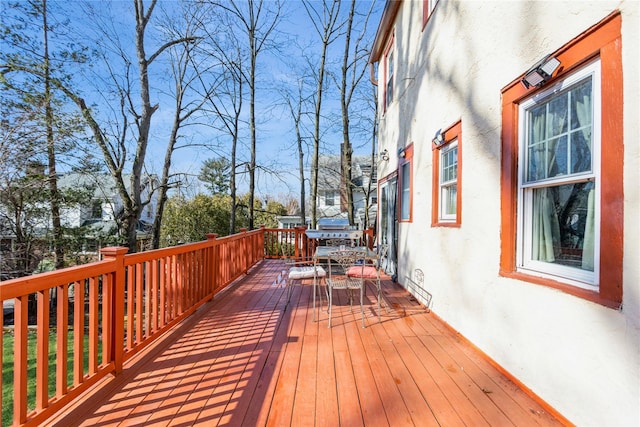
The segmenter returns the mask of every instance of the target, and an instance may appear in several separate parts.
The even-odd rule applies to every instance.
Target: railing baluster
[[[66,282],[56,288],[56,299],[57,303],[56,312],[56,367],[56,397],[59,399],[67,393],[68,359],[68,315],[69,293],[69,286]]]
[[[113,332],[112,327],[113,305],[113,274],[110,274],[102,276],[102,281],[101,326],[102,329],[101,338],[102,353],[101,364],[104,365],[108,364],[111,360],[112,352],[112,334]]]
[[[127,294],[126,298],[127,314],[126,326],[127,342],[127,350],[133,349],[134,345],[134,339],[135,299],[135,267],[130,265],[127,269]]]
[[[3,338],[4,334],[4,317],[3,315],[2,324],[2,333],[0,333],[0,349],[2,349],[2,351],[0,351],[0,366],[4,366],[3,354],[4,352],[4,342]],[[0,380],[0,416],[2,416],[3,412],[2,396],[4,396],[3,385],[3,381]]]
[[[27,409],[27,376],[28,356],[27,352],[28,328],[28,295],[25,295],[15,298],[14,307],[14,405],[13,424],[21,424],[26,421]]]
[[[48,370],[49,362],[48,358],[49,342],[49,302],[50,298],[48,289],[37,291],[37,321],[36,344],[36,410],[40,411],[46,407],[48,402]]]
[[[99,297],[98,286],[99,282],[97,277],[91,277],[89,280],[89,317],[88,321],[89,329],[89,344],[88,348],[89,352],[89,357],[88,366],[90,375],[97,373],[98,361],[98,350],[99,314],[98,315],[99,308]]]
[[[74,373],[73,378],[73,382],[74,386],[78,386],[82,381],[84,374],[84,344],[85,304],[85,280],[80,281],[76,281],[74,287],[74,327],[73,331],[74,341],[74,365],[73,369]]]
[[[159,317],[158,304],[159,293],[158,290],[158,265],[157,260],[152,260],[149,262],[151,271],[151,293],[152,309],[152,329],[155,333],[159,328],[158,315]]]
[[[167,281],[166,272],[166,258],[162,257],[159,261],[159,281],[160,303],[160,308],[159,327],[161,328],[165,326],[166,322],[167,303],[166,296],[166,279]]]
[[[136,300],[135,309],[135,318],[136,330],[135,343],[137,344],[143,342],[143,333],[142,329],[143,321],[143,290],[142,267],[140,264],[132,265],[132,268],[135,268],[135,290],[135,302]]]
[[[143,279],[144,299],[143,303],[145,308],[144,311],[145,315],[145,322],[144,320],[145,330],[144,337],[146,338],[150,337],[152,333],[151,324],[151,307],[153,296],[153,291],[151,282],[150,277],[151,273],[150,262],[145,262],[141,264],[141,267],[144,271]]]

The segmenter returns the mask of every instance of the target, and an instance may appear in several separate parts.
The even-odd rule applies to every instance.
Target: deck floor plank
[[[557,426],[562,424],[467,343],[418,303],[401,287],[386,280],[383,289],[384,300],[379,323],[375,289],[369,283],[365,300],[366,328],[362,327],[359,301],[351,308],[344,292],[334,294],[333,328],[328,328],[325,297],[314,323],[312,309],[313,286],[295,286],[288,304],[285,286],[278,286],[276,278],[287,266],[279,260],[263,261],[229,289],[168,332],[157,342],[125,363],[125,369],[119,376],[106,378],[101,385],[52,419],[47,426],[263,426],[308,425],[326,426],[519,425]]]

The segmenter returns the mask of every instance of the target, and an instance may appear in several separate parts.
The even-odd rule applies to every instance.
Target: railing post
[[[213,298],[215,295],[217,287],[217,279],[219,276],[218,272],[219,258],[217,255],[217,244],[216,246],[215,241],[219,235],[216,233],[208,233],[206,236],[207,240],[211,245],[211,253],[210,257],[208,261],[209,265],[207,271],[208,269],[208,273],[210,286],[211,297]]]
[[[363,236],[365,237],[365,241],[369,249],[373,249],[374,243],[374,229],[371,227],[368,228],[363,231]]]
[[[257,244],[257,247],[254,248],[254,257],[259,255],[260,259],[265,259],[266,257],[265,251],[266,251],[265,239],[266,233],[266,226],[261,224],[260,228],[260,232]],[[261,251],[257,251],[259,247],[261,247]],[[254,261],[253,259],[252,262]]]
[[[240,240],[240,244],[241,264],[242,262],[241,267],[244,273],[246,274],[248,270],[247,253],[247,239],[246,235],[249,229],[245,228],[240,228],[240,233],[244,235]]]
[[[119,374],[122,370],[123,364],[124,342],[124,321],[125,293],[125,284],[126,278],[124,262],[124,256],[128,251],[128,247],[108,247],[100,250],[103,259],[112,259],[115,261],[114,282],[114,288],[112,294],[112,311],[111,334],[109,335],[111,342],[109,346],[111,350],[110,359],[114,362],[115,374]]]
[[[302,241],[301,238],[302,228],[300,227],[295,227],[294,230],[294,256],[296,260],[300,259],[301,255],[301,249],[300,245]]]

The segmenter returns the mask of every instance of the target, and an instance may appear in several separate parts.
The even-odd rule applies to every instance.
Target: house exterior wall
[[[384,109],[384,76],[378,75],[379,112],[379,152],[388,149],[390,160],[379,165],[378,176],[381,181],[398,170],[398,149],[413,144],[412,221],[398,223],[398,282],[405,284],[416,268],[425,272],[424,289],[433,295],[432,310],[566,418],[578,425],[640,425],[640,226],[640,146],[639,142],[640,90],[638,75],[639,3],[635,1],[557,2],[511,1],[480,2],[440,0],[423,28],[423,1],[402,1],[385,40],[394,39],[394,100]],[[561,290],[501,275],[501,187],[502,91],[538,60],[562,47],[617,10],[621,17],[624,163],[618,166],[623,169],[624,211],[623,223],[622,304],[614,308]],[[461,193],[462,201],[460,226],[442,227],[432,225],[432,139],[438,129],[445,129],[460,121],[462,134]],[[383,71],[383,53],[371,55]]]
[[[346,216],[347,214],[341,205],[341,181],[340,156],[335,156],[326,155],[320,156],[319,181],[318,188],[319,192],[316,205],[319,211],[319,217],[327,217]],[[375,168],[371,168],[371,161],[369,157],[361,156],[354,156],[352,164],[352,178],[355,182],[355,186],[353,192],[353,204],[357,225],[364,229],[366,226],[360,223],[360,218],[357,216],[358,212],[363,212],[366,204],[365,193],[365,189],[369,184],[369,179],[373,178],[371,185],[372,190],[369,196],[369,208],[376,204],[372,202],[376,194],[376,189],[377,181],[375,176],[371,177],[370,174],[375,174]],[[333,195],[328,205],[327,203],[327,194]],[[362,165],[369,166],[366,174],[363,170]]]

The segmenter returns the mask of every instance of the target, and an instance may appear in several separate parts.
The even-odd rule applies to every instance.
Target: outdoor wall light
[[[386,162],[387,161],[389,161],[389,154],[387,149],[384,149],[383,151],[379,153],[379,159]]]
[[[438,147],[444,144],[445,140],[444,134],[440,128],[436,133],[433,139],[432,138],[432,143],[437,147]]]
[[[547,55],[527,71],[521,81],[521,82],[526,89],[532,86],[539,87],[541,86],[552,77],[553,72],[560,66],[560,62],[557,58]]]
[[[405,151],[404,147],[400,147],[398,150],[398,156],[402,158],[404,158],[406,154]]]

